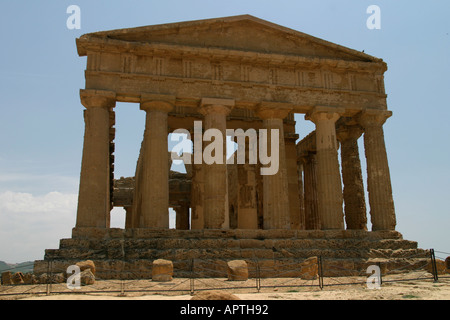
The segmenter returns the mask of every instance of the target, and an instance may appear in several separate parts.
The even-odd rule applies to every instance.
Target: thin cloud
[[[66,194],[58,192],[51,192],[41,196],[36,196],[32,194],[7,191],[0,194],[0,243],[4,244],[0,249],[0,260],[12,262],[19,262],[37,259],[43,259],[45,249],[58,248],[59,244],[59,239],[70,237],[72,228],[74,227],[76,216],[77,198],[77,194]]]

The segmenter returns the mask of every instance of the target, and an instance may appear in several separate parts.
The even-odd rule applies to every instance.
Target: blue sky
[[[78,57],[74,40],[83,34],[98,31],[244,14],[248,14],[381,58],[388,64],[385,80],[389,108],[395,114],[384,126],[398,223],[397,228],[406,239],[418,241],[420,247],[450,252],[449,230],[450,224],[450,210],[447,201],[450,197],[450,143],[450,89],[450,24],[448,17],[450,2],[446,0],[424,1],[383,1],[379,0],[257,1],[116,1],[48,0],[44,1],[6,0],[1,3],[0,24],[2,49],[0,53],[0,109],[0,260],[14,262],[43,258],[44,248],[58,248],[59,239],[70,237],[75,220],[84,126],[78,89],[84,88],[84,73],[86,58]],[[137,105],[119,103],[117,107],[116,177],[133,175],[143,132],[144,117]],[[81,30],[70,30],[66,27],[67,7],[74,4],[81,8]],[[370,30],[366,27],[367,7],[373,4],[381,8],[381,30]],[[303,137],[315,128],[298,114],[297,132]],[[123,213],[116,209],[113,214],[113,225],[123,225]],[[361,142],[361,158],[365,166]]]

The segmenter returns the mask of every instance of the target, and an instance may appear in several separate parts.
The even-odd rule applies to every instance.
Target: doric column
[[[223,149],[221,155],[215,154],[215,158],[220,160],[209,164],[205,162],[205,154],[209,145],[215,141],[207,142],[205,147],[203,160],[204,194],[203,203],[204,201],[204,229],[229,229],[228,185],[226,158],[226,117],[231,111],[235,104],[235,100],[224,99],[204,98],[201,103],[200,112],[204,115],[205,125],[205,131],[212,129],[216,129],[222,136]]]
[[[204,185],[203,164],[192,164],[191,197],[191,229],[203,229],[204,225],[204,218],[203,214],[204,208]]]
[[[238,165],[235,163],[227,164],[227,173],[228,195],[229,221],[229,229],[238,229],[239,201],[239,192],[238,169]]]
[[[110,224],[110,211],[111,207],[110,194],[110,112],[115,106],[115,93],[107,91],[85,90],[81,90],[80,94],[82,103],[86,109],[84,112],[85,130],[83,151],[80,180],[77,216],[76,227],[90,227],[109,228]]]
[[[132,206],[125,206],[124,209],[126,213],[125,224],[125,229],[129,229],[133,227],[132,222],[133,217]]]
[[[142,150],[142,155],[140,172],[140,176],[136,178],[135,199],[137,195],[140,199],[136,203],[139,214],[139,228],[160,228],[165,229],[169,228],[169,187],[168,136],[168,112],[173,109],[174,98],[170,97],[141,97],[141,110],[146,111],[146,122]]]
[[[141,203],[142,195],[140,191],[141,189],[143,167],[144,147],[144,142],[142,139],[140,151],[136,167],[134,185],[134,190],[132,204],[130,211],[131,215],[129,225],[130,223],[130,228],[140,228],[140,223]]]
[[[179,230],[188,230],[190,229],[189,218],[189,207],[188,203],[181,203],[179,207],[175,207],[174,209],[176,213],[176,229]]]
[[[263,225],[264,229],[290,229],[290,212],[288,194],[288,182],[287,173],[283,119],[289,114],[291,108],[281,103],[272,103],[269,102],[261,104],[257,114],[263,121],[263,126],[267,131],[267,146],[263,142],[259,141],[259,150],[266,148],[266,154],[271,155],[272,159],[276,159],[272,153],[272,130],[278,130],[278,171],[274,174],[267,174],[263,175],[263,199],[264,203],[263,220]],[[259,154],[261,162],[261,151]],[[273,166],[274,162],[268,165]]]
[[[290,219],[291,229],[295,229],[299,230],[304,229],[304,216],[301,215],[301,203],[299,195],[299,176],[297,160],[297,152],[295,143],[298,137],[298,135],[290,133],[292,134],[285,134],[285,142],[286,164],[288,184],[288,196],[290,211]]]
[[[344,229],[343,210],[342,208],[343,200],[341,179],[339,169],[335,123],[339,119],[341,110],[337,108],[325,107],[316,107],[312,112],[306,115],[306,119],[314,122],[316,126],[316,142],[317,180],[318,206],[322,229]]]
[[[305,206],[304,189],[304,176],[303,174],[304,168],[303,164],[301,160],[297,160],[297,166],[298,188],[298,199],[300,215],[300,230],[305,230],[306,228]]]
[[[263,181],[263,177],[260,173],[261,167],[262,166],[260,162],[259,161],[256,165],[256,189],[257,209],[257,213],[258,229],[264,229],[264,194]]]
[[[197,164],[194,161],[194,154],[191,154],[191,165],[185,165],[187,170],[191,177],[191,194],[190,198],[191,212],[191,216],[190,227],[192,230],[199,229],[203,229],[204,225],[203,211],[204,209],[204,185],[203,168],[204,164],[201,158]],[[202,156],[203,148],[203,143],[202,139],[203,133],[202,127],[195,127],[190,130],[190,136],[193,143],[199,148],[200,152],[200,156]],[[195,132],[196,129],[199,132]],[[198,138],[194,140],[196,136]]]
[[[245,135],[241,136],[236,134],[238,149],[243,148],[245,151],[245,163],[243,164],[238,163],[237,166],[238,193],[237,191],[238,203],[238,214],[237,229],[258,229],[257,201],[256,196],[257,189],[256,164],[250,164],[250,160],[249,153],[251,149],[253,151],[254,146],[250,146],[251,141],[245,141]]]
[[[362,176],[358,145],[358,138],[362,135],[363,131],[361,127],[357,125],[341,125],[336,132],[341,145],[341,155],[342,177],[344,187],[343,191],[345,218],[347,229],[367,230],[367,223],[365,199],[363,179]]]
[[[367,178],[371,219],[372,225],[372,230],[395,230],[396,221],[388,161],[385,144],[383,128],[382,127],[386,120],[392,115],[392,111],[378,110],[364,110],[359,117],[359,120],[364,129],[364,142],[367,165]]]
[[[310,152],[303,155],[301,159],[303,164],[304,180],[304,200],[305,222],[305,230],[317,230],[321,228],[320,218],[318,208],[317,186],[316,165],[315,153]]]
[[[115,156],[114,154],[115,150],[115,141],[114,143],[115,137],[115,112],[112,108],[109,113],[110,119],[110,126],[109,130],[110,134],[109,138],[110,144],[109,150],[110,168],[110,212],[113,208],[114,198],[114,178]]]

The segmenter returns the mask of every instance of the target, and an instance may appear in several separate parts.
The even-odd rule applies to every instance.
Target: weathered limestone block
[[[48,281],[48,275],[46,273],[42,273],[44,274],[39,275],[37,279],[38,283],[41,284],[46,284]]]
[[[231,281],[244,281],[248,280],[248,266],[245,260],[234,260],[228,262],[227,265],[228,280]]]
[[[37,279],[35,275],[31,273],[26,273],[25,275],[24,273],[23,281],[24,279],[24,284],[36,284],[38,283]]]
[[[264,248],[264,246],[265,242],[263,240],[251,239],[241,239],[240,242],[240,247],[241,249],[250,248],[254,248],[252,249],[259,248]]]
[[[309,280],[313,280],[317,278],[318,274],[318,259],[315,255],[315,257],[310,257],[300,264],[300,278],[302,279]]]
[[[436,267],[438,275],[442,275],[443,274],[448,273],[448,269],[445,261],[438,259],[436,259]],[[425,270],[429,272],[429,273],[433,273],[433,270],[431,262],[429,261],[425,268]]]
[[[237,296],[229,293],[218,291],[203,291],[196,294],[190,299],[193,300],[241,300]]]
[[[63,273],[57,273],[52,275],[51,280],[52,280],[51,283],[63,283],[67,280],[66,279]]]
[[[353,261],[346,259],[334,259],[330,260],[324,260],[323,263],[323,268],[324,276],[328,277],[343,276],[355,276],[357,275],[357,271],[355,270],[355,266]]]
[[[83,261],[76,263],[76,267],[77,265],[79,267],[81,272],[86,271],[84,270],[90,269],[93,275],[95,276],[96,270],[96,268],[94,262],[91,260],[85,260],[87,261]]]
[[[62,273],[58,273],[50,274],[44,273],[42,274],[36,278],[36,282],[41,284],[56,283],[64,283],[66,279],[65,275]]]
[[[152,273],[152,280],[155,281],[165,282],[172,281],[173,273],[173,265],[172,261],[163,259],[158,259],[154,261],[153,260]]]
[[[12,278],[13,276],[11,272],[9,271],[5,272],[3,272],[2,275],[2,284],[5,285],[9,285],[13,284],[12,282]]]
[[[14,274],[11,279],[12,280],[12,284],[16,285],[20,284],[24,284],[23,275],[23,273],[22,272],[18,272]]]
[[[95,284],[95,277],[93,273],[92,274],[91,269],[87,269],[80,273],[80,280],[82,285],[91,285]]]

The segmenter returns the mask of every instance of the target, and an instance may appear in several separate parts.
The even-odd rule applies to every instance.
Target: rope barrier
[[[66,281],[66,270],[54,266],[53,260],[48,260],[47,272],[42,273],[46,277],[41,277],[45,283],[38,283],[24,284],[24,291],[12,292],[21,286],[13,285],[0,285],[0,296],[8,296],[33,294],[102,293],[118,293],[122,295],[129,292],[188,292],[192,295],[196,291],[215,289],[220,290],[255,289],[259,292],[262,288],[293,287],[309,287],[322,289],[327,286],[360,285],[366,283],[367,276],[361,276],[362,270],[358,270],[333,263],[335,259],[318,256],[317,279],[303,279],[300,271],[303,260],[290,261],[274,259],[274,267],[260,262],[268,259],[258,259],[255,253],[252,258],[239,258],[248,262],[248,279],[254,285],[245,285],[250,282],[234,282],[226,279],[227,272],[226,267],[227,261],[240,259],[225,253],[220,259],[208,259],[204,258],[186,259],[185,267],[175,270],[186,276],[176,279],[171,288],[162,288],[162,282],[151,282],[151,271],[126,268],[126,264],[134,261],[125,259],[125,251],[123,250],[122,268],[96,267],[96,282],[102,283],[100,287],[90,285],[83,286],[79,291],[69,290],[66,282],[56,281],[59,274]],[[427,256],[423,253],[388,259],[394,265],[398,262],[400,266],[394,269],[390,269],[379,277],[384,276],[381,284],[386,283],[417,280],[432,280],[436,281],[440,278],[449,278],[449,276],[438,276],[435,252],[446,254],[448,252],[429,250]],[[346,272],[360,274],[352,277],[361,277],[361,281],[349,282],[342,282],[340,277],[324,275],[331,272]],[[385,277],[408,271],[417,272],[424,271],[415,277],[406,279],[390,279]],[[269,274],[271,278],[285,279],[277,283],[272,283],[265,280]],[[431,263],[433,277],[425,276],[428,272],[424,269]],[[35,263],[20,266],[20,268],[31,267]],[[381,270],[382,262],[374,262]],[[98,252],[107,254],[107,250],[98,250]],[[324,264],[329,258],[332,265]],[[14,267],[2,272],[14,270],[19,267]],[[405,261],[418,258],[417,262]],[[113,288],[120,287],[119,291]],[[326,278],[328,283],[323,283]],[[291,277],[286,276],[293,273]],[[217,267],[212,267],[214,263]],[[141,281],[146,280],[150,282]]]

